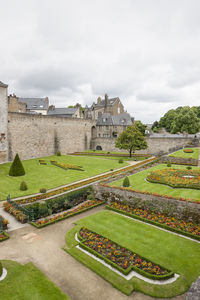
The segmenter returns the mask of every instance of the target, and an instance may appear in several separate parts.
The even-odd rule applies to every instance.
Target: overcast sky
[[[22,97],[37,97],[48,96],[51,104],[62,107],[78,103],[91,105],[99,96],[103,96],[106,92],[110,97],[119,97],[127,110],[132,116],[146,123],[150,123],[158,119],[169,109],[185,105],[200,105],[200,0],[56,0],[0,0],[0,80],[9,84],[9,92]]]

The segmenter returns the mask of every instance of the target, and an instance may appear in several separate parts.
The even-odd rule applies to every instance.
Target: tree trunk
[[[132,149],[130,149],[129,152],[129,156],[131,159],[132,155]]]

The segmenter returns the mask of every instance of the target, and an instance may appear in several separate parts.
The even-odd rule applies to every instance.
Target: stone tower
[[[0,81],[0,163],[8,160],[8,106],[7,91],[8,85],[4,84]]]

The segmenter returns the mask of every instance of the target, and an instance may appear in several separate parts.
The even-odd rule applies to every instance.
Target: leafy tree
[[[134,122],[134,124],[140,132],[144,135],[145,135],[145,131],[147,127],[146,125],[142,124],[142,122],[138,120]]]
[[[145,138],[142,133],[138,130],[137,126],[133,125],[131,125],[127,127],[126,130],[121,133],[117,139],[115,145],[117,148],[127,150],[129,151],[130,157],[132,157],[132,153],[136,151],[137,150],[145,149],[147,148],[147,144]]]
[[[12,164],[9,171],[9,176],[21,176],[25,175],[25,171],[20,159],[18,154],[17,153]]]

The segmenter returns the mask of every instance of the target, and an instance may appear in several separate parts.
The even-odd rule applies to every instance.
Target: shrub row
[[[106,156],[123,157],[129,157],[129,154],[123,153],[125,154],[119,153],[120,154],[116,153],[109,153],[111,152],[104,153],[94,152],[96,151],[92,152],[76,152],[71,154],[76,155],[80,155],[97,156]],[[134,153],[133,155],[132,153],[132,157],[142,157],[149,158],[153,155],[147,154],[138,154]]]
[[[84,171],[81,166],[70,164],[60,163],[54,160],[52,160],[51,163],[52,164],[65,170],[71,169],[74,170]]]
[[[43,194],[18,200],[15,201],[20,204],[24,204],[33,202],[51,197],[55,195],[59,195],[60,194],[83,186],[101,180],[108,178],[108,177],[120,174],[124,172],[127,172],[132,170],[138,167],[147,163],[151,163],[157,160],[156,158],[150,158],[144,162],[144,161],[137,163],[137,164],[122,168],[122,169],[110,172],[106,174],[97,176],[94,178],[86,179],[78,183],[75,183],[70,185],[66,187],[60,188],[50,192],[48,192],[45,194]]]
[[[37,228],[41,228],[55,223],[63,220],[70,217],[88,210],[103,204],[105,203],[104,201],[96,200],[88,200],[88,201],[82,204],[80,204],[80,206],[70,211],[64,212],[61,213],[55,216],[53,216],[40,220],[36,220],[35,222],[31,222],[29,223]]]
[[[160,162],[163,163],[167,163],[169,162],[173,164],[184,165],[198,166],[198,161],[197,159],[189,158],[185,158],[169,156],[164,156],[160,158]]]

